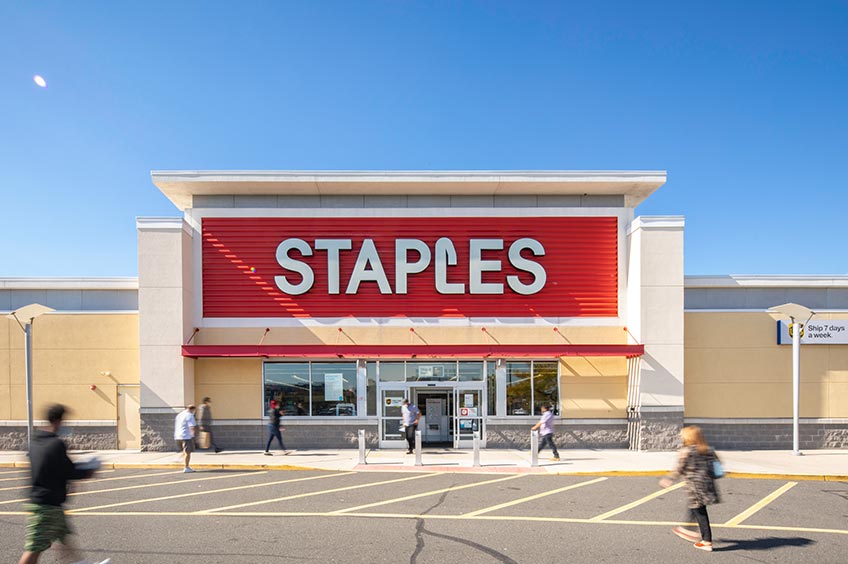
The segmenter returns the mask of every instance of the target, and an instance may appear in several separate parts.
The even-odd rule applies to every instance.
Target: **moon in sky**
[[[38,86],[42,88],[46,88],[47,87],[47,83],[45,79],[40,75],[37,74],[33,76],[33,80]]]

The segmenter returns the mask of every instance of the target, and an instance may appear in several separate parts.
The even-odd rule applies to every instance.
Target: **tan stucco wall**
[[[572,357],[563,357],[560,363],[560,392],[563,409],[562,417],[575,419],[618,418],[626,417],[627,375],[627,360],[620,357],[596,357],[592,358]]]
[[[262,359],[229,359],[203,358],[197,360],[195,366],[195,403],[199,405],[203,397],[211,397],[213,414],[215,420],[234,419],[254,419],[262,416],[263,395],[262,390]]]
[[[783,418],[792,416],[792,346],[776,344],[776,321],[767,313],[699,312],[686,312],[685,317],[685,417],[740,418]],[[810,418],[848,418],[848,345],[804,345],[801,349],[801,365],[800,416]],[[848,316],[822,315],[818,319],[844,319]]]
[[[347,345],[397,344],[402,345],[444,344],[582,344],[625,344],[628,336],[622,327],[558,327],[558,332],[553,330],[552,326],[510,326],[494,322],[483,331],[480,325],[455,327],[447,326],[413,326],[415,331],[411,332],[408,327],[369,326],[351,327],[333,325],[314,327],[288,327],[272,328],[263,341],[263,345],[314,344]],[[244,329],[228,329],[206,328],[199,331],[193,340],[195,345],[257,345],[262,338],[265,327]]]
[[[33,396],[34,418],[41,419],[46,405],[57,402],[65,404],[72,409],[70,420],[115,420],[117,413],[117,384],[139,384],[138,353],[138,315],[131,314],[49,314],[37,318],[33,326]],[[15,321],[0,317],[0,420],[26,420],[26,387],[24,345],[24,334]],[[95,390],[88,388],[93,384],[97,386]]]

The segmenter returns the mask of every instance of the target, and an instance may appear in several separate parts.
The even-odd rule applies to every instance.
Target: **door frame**
[[[473,448],[473,434],[466,439],[463,438],[460,428],[462,421],[472,420],[472,426],[475,421],[480,435],[480,448],[486,448],[486,440],[485,425],[487,414],[487,399],[486,386],[485,382],[456,382],[454,388],[454,417],[452,422],[453,426],[453,436],[454,448]],[[478,414],[474,417],[462,417],[461,414],[462,403],[464,403],[464,394],[470,392],[477,392],[479,400],[476,408]]]

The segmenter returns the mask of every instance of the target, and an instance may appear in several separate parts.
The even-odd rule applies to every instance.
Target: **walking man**
[[[553,453],[552,461],[558,461],[560,460],[557,448],[553,441],[554,433],[554,415],[550,405],[545,404],[541,406],[542,414],[540,421],[531,427],[531,431],[540,430],[541,441],[538,448],[538,452],[541,452],[545,445],[549,445]]]
[[[199,423],[199,428],[201,432],[208,433],[209,441],[209,448],[214,448],[214,452],[219,454],[223,449],[219,448],[215,442],[212,427],[212,422],[211,399],[208,397],[204,397],[200,406],[198,415]]]
[[[190,473],[195,471],[189,466],[191,455],[194,449],[194,442],[197,431],[197,423],[194,415],[196,408],[192,403],[176,416],[174,437],[180,450],[183,454],[184,460],[184,473]]]
[[[402,402],[402,416],[408,448],[407,454],[413,454],[415,446],[415,435],[421,415],[420,410],[405,397]]]
[[[73,463],[68,456],[66,445],[58,436],[66,410],[64,406],[57,404],[49,407],[47,411],[48,426],[43,430],[35,430],[29,455],[31,466],[32,486],[30,496],[30,503],[25,505],[29,513],[27,518],[25,551],[19,560],[19,564],[36,564],[43,552],[50,548],[51,544],[58,540],[67,552],[68,557],[80,563],[78,551],[69,537],[72,533],[63,509],[69,481],[90,478],[93,474],[95,469],[86,469]],[[107,559],[99,563],[106,564],[111,560]]]

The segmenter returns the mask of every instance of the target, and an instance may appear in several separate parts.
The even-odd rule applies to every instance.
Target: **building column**
[[[635,405],[628,417],[638,425],[637,445],[630,445],[642,450],[664,450],[677,448],[684,417],[684,265],[683,242],[684,218],[679,216],[637,217],[628,230],[627,328],[637,341],[645,345],[645,353],[642,358]]]
[[[173,437],[174,416],[186,405],[194,402],[194,360],[183,358],[181,347],[193,333],[192,237],[190,227],[180,218],[137,218],[139,270],[138,285],[139,318],[141,450],[171,450],[175,448]]]

